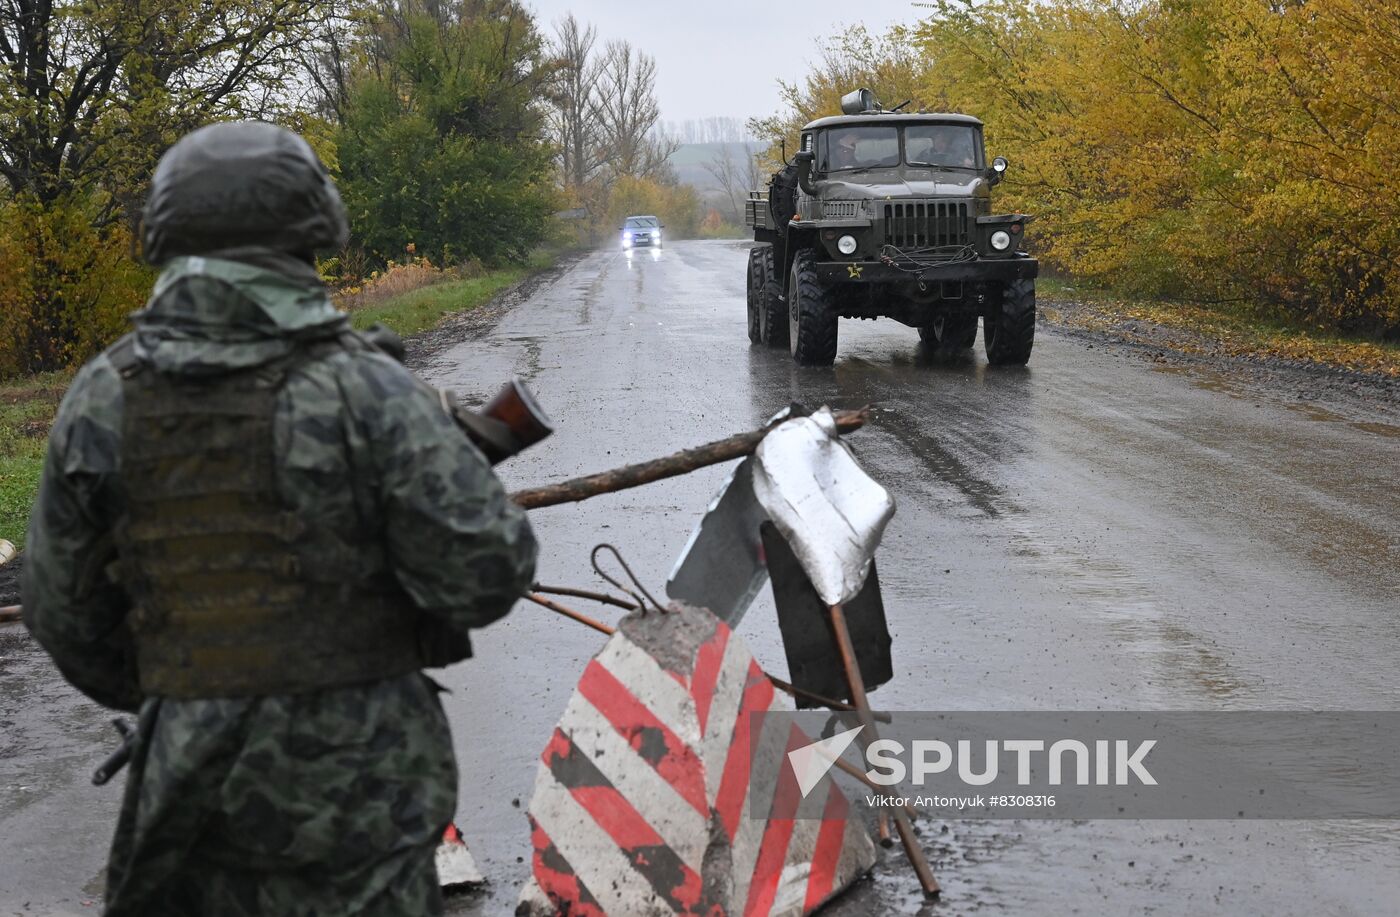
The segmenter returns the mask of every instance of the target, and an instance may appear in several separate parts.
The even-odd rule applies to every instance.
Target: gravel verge
[[[1087,343],[1091,347],[1112,347],[1167,368],[1189,369],[1210,374],[1222,383],[1251,391],[1267,391],[1290,402],[1320,404],[1358,418],[1380,414],[1400,422],[1400,377],[1278,355],[1232,352],[1229,342],[1215,335],[1178,326],[1168,326],[1136,318],[1110,315],[1101,304],[1043,295],[1039,300],[1041,326]]]

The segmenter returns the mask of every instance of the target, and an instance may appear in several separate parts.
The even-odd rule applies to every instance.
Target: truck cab
[[[759,344],[789,347],[798,363],[829,364],[835,359],[837,318],[892,318],[917,329],[922,340],[939,355],[952,356],[973,346],[980,316],[989,362],[1023,364],[1029,359],[1034,329],[1034,283],[1039,264],[1025,252],[1027,214],[994,214],[991,191],[1007,170],[1005,159],[986,160],[981,120],[961,113],[885,113],[863,89],[842,100],[849,113],[815,120],[802,128],[800,152],[770,182],[767,191],[751,192],[745,213],[756,243],[750,257],[749,337]]]

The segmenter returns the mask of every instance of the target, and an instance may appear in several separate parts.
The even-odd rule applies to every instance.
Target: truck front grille
[[[863,207],[861,201],[824,201],[823,206],[823,218],[827,220],[856,219],[863,216]]]
[[[969,226],[969,205],[965,202],[918,201],[901,203],[885,203],[883,209],[885,243],[904,250],[947,245],[967,245],[972,241]]]

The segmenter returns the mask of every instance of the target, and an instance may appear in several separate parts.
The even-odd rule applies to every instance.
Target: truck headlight
[[[839,251],[844,255],[851,255],[857,250],[857,241],[852,235],[844,235],[839,238],[837,245]]]
[[[993,248],[998,251],[1004,251],[1011,245],[1011,237],[1005,230],[998,230],[991,235],[990,239],[990,243]]]

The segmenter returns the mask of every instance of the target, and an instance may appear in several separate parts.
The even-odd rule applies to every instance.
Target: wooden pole
[[[829,616],[851,697],[861,723],[866,729],[862,730],[862,744],[867,746],[879,736],[870,709],[858,663],[842,607],[838,604],[829,607]],[[892,809],[895,825],[906,854],[920,882],[926,897],[937,897],[940,889],[906,814],[900,809]]]
[[[21,620],[22,612],[22,606],[16,605],[14,606],[0,607],[0,624],[11,623],[17,622]]]
[[[564,503],[581,501],[597,495],[614,492],[639,486],[752,454],[771,428],[765,428],[743,433],[657,459],[573,479],[555,484],[515,491],[509,495],[513,501],[526,509],[535,509]],[[837,411],[835,417],[838,433],[847,433],[859,429],[869,419],[869,408],[854,411]]]

